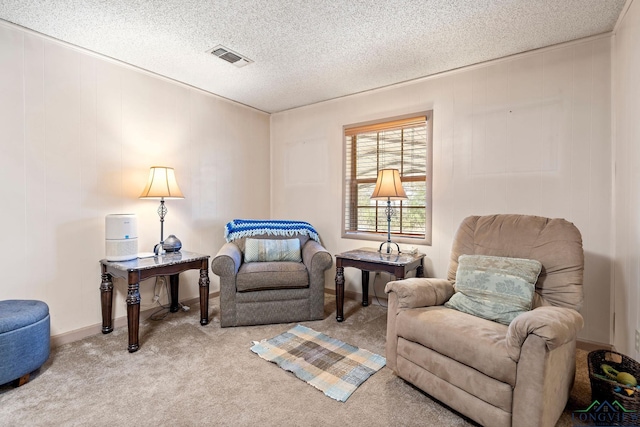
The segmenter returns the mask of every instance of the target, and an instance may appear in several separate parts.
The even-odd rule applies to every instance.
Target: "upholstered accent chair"
[[[387,365],[399,376],[459,412],[485,426],[554,426],[564,409],[574,380],[576,336],[583,325],[583,319],[579,312],[583,299],[582,287],[584,258],[580,231],[567,220],[520,215],[469,216],[461,224],[454,238],[447,279],[417,278],[389,282],[385,289],[389,298],[386,351]],[[462,282],[459,261],[466,258],[461,255],[478,255],[482,258],[500,257],[539,261],[541,268],[536,280],[530,308],[502,323],[477,316],[446,306]],[[497,291],[508,293],[508,289],[498,283]]]
[[[248,238],[239,238],[224,244],[212,261],[212,272],[220,277],[220,320],[223,327],[319,320],[324,318],[324,271],[332,266],[332,256],[320,243],[303,234],[298,233],[288,236],[277,236],[266,234],[251,236],[251,240],[282,240],[299,239],[301,261],[277,261],[247,262],[246,242]]]

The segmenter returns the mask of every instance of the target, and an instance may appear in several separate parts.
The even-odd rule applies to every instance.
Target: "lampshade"
[[[182,199],[184,197],[176,181],[174,169],[169,167],[159,166],[151,166],[148,181],[146,186],[139,198],[153,198],[157,199],[161,198],[170,199]]]
[[[371,199],[378,200],[404,200],[408,199],[402,185],[399,172],[397,169],[383,169],[378,171],[378,175],[376,185],[372,195],[371,194]]]

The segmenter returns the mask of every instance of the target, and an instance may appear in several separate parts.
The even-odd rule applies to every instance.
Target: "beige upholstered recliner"
[[[412,278],[388,283],[385,290],[389,297],[386,352],[387,364],[396,374],[457,411],[485,426],[554,426],[565,407],[574,380],[576,335],[583,325],[583,318],[578,312],[583,300],[582,287],[584,258],[580,233],[574,225],[564,220],[522,215],[469,216],[461,224],[454,239],[447,279]],[[519,315],[507,325],[443,306],[454,295],[459,256],[473,254],[538,260],[543,266],[536,283],[532,309]]]
[[[319,242],[302,233],[288,233],[288,235],[264,234],[250,235],[250,239],[299,239],[301,262],[287,261],[246,262],[245,251],[246,237],[237,238],[224,244],[212,262],[212,271],[220,277],[220,320],[223,327],[318,320],[324,318],[324,273],[332,264],[332,256]]]

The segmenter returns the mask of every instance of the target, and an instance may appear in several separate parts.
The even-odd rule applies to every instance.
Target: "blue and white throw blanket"
[[[240,238],[264,234],[282,236],[292,236],[295,234],[301,234],[306,235],[310,238],[320,243],[319,237],[317,231],[309,223],[300,221],[278,220],[250,220],[234,219],[226,224],[225,229],[225,238],[227,242]]]

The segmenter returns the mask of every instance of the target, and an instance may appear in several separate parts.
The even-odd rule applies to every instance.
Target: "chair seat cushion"
[[[516,364],[508,355],[505,341],[508,327],[502,324],[470,315],[466,313],[440,306],[435,306],[402,311],[397,316],[396,324],[398,336],[431,349],[441,354],[473,368],[494,379],[515,386],[516,374]]]
[[[243,263],[239,269],[236,279],[236,288],[238,292],[242,292],[272,289],[304,288],[309,286],[309,279],[307,270],[304,264],[300,262],[256,262],[252,263]]]

